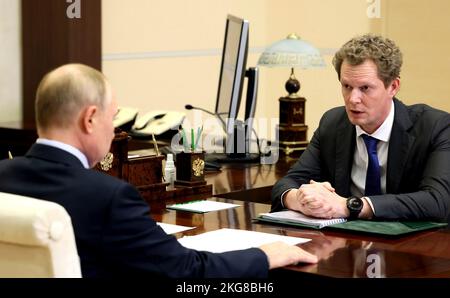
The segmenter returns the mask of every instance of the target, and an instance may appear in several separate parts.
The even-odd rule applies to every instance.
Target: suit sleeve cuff
[[[364,199],[368,202],[368,203],[372,211],[374,216],[376,215],[375,212],[375,210],[370,198],[365,196],[361,198]]]
[[[282,208],[286,209],[284,208],[286,208],[284,204],[284,196],[290,191],[294,189],[295,188],[291,188],[286,190],[281,194],[280,199]]]

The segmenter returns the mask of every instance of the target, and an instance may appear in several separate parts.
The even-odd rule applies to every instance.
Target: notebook
[[[313,228],[320,229],[327,226],[336,224],[346,222],[346,218],[321,219],[309,217],[299,212],[294,211],[290,210],[281,211],[270,213],[262,213],[258,216],[257,220],[263,221],[287,224]]]

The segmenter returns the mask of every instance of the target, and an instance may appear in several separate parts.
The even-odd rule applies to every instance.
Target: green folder
[[[333,224],[322,228],[327,229],[333,229],[346,230],[350,232],[357,232],[382,235],[385,236],[400,236],[420,231],[443,227],[447,226],[449,224],[444,223],[425,221],[380,221],[358,220],[353,220],[341,223]],[[270,219],[259,216],[256,221],[267,222],[281,224],[303,228],[322,229],[317,226],[313,226],[305,224]]]
[[[329,228],[345,230],[368,233],[383,235],[388,236],[398,236],[416,232],[430,229],[443,227],[447,226],[447,223],[443,223],[426,221],[380,221],[358,220],[354,220],[328,226]]]

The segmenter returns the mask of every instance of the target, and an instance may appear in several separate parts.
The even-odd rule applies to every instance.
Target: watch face
[[[351,219],[357,219],[362,209],[364,204],[362,200],[362,199],[356,197],[352,197],[348,199],[347,200],[347,204],[346,204],[350,214],[348,218]]]
[[[347,203],[347,207],[350,211],[354,211],[358,212],[362,210],[363,206],[363,201],[359,198],[353,197],[349,199],[348,199]]]
[[[363,207],[363,203],[362,199],[356,197],[352,197],[348,199],[347,200],[347,207],[350,213],[349,219],[357,219],[359,214],[361,211]]]
[[[353,198],[349,200],[349,208],[353,209],[354,210],[359,210],[361,209],[363,204],[361,199],[357,198]]]

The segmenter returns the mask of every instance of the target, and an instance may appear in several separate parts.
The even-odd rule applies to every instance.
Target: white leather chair
[[[81,277],[81,270],[70,216],[61,205],[43,200],[0,192],[0,277]]]

